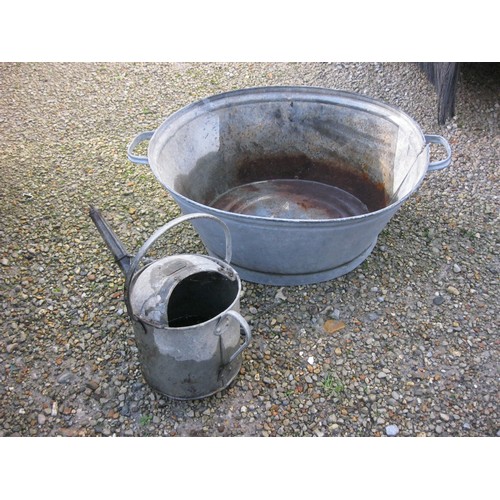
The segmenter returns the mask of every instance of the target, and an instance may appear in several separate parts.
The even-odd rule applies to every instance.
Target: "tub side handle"
[[[246,320],[238,312],[233,310],[228,310],[230,311],[226,311],[221,321],[226,317],[230,316],[237,320],[242,328],[245,336],[245,339],[236,352],[233,353],[233,354],[225,365],[228,365],[234,361],[242,352],[249,344],[252,338],[251,330]]]
[[[452,153],[451,148],[449,144],[446,139],[441,136],[437,135],[425,135],[426,145],[435,144],[443,145],[446,150],[447,156],[445,159],[438,161],[429,163],[428,171],[431,172],[443,169],[447,167],[451,164],[451,159]]]
[[[129,144],[127,147],[127,156],[130,161],[137,164],[148,164],[149,161],[147,156],[134,155],[133,152],[136,147],[142,142],[151,139],[155,131],[147,131],[138,134]]]

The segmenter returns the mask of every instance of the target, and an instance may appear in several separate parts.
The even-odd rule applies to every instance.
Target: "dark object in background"
[[[420,67],[425,73],[431,83],[435,86],[438,97],[438,123],[442,125],[450,118],[455,114],[455,100],[457,83],[460,63],[456,62],[442,62],[440,63],[418,63]]]

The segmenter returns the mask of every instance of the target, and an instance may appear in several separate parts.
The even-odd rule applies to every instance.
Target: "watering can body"
[[[91,216],[99,231],[125,274],[125,302],[131,319],[143,376],[151,387],[164,395],[174,399],[198,399],[210,396],[228,387],[240,371],[242,363],[242,351],[249,345],[251,338],[250,327],[240,313],[241,280],[229,263],[231,252],[230,234],[224,223],[214,217],[203,214],[195,214],[179,217],[160,228],[148,239],[132,259],[96,209],[91,207]],[[187,254],[170,256],[139,266],[149,249],[157,239],[174,226],[189,220],[208,217],[221,224],[226,234],[226,257],[225,261],[207,255]]]

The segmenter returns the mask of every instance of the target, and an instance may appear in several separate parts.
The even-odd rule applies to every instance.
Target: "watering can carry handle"
[[[233,310],[229,310],[224,313],[220,321],[222,321],[228,316],[232,317],[238,321],[243,330],[245,337],[245,341],[240,346],[237,351],[232,354],[226,365],[232,363],[242,352],[249,344],[252,338],[251,330],[246,320],[238,312]]]
[[[137,164],[149,164],[148,156],[141,156],[133,154],[134,149],[142,142],[149,140],[153,136],[155,131],[147,131],[138,134],[129,144],[127,147],[127,156],[130,161]]]
[[[232,250],[231,235],[228,227],[222,220],[212,215],[200,213],[194,213],[181,216],[169,222],[155,231],[142,246],[137,253],[130,265],[130,267],[126,277],[125,286],[125,299],[128,307],[130,306],[129,301],[129,290],[130,284],[139,264],[149,249],[155,242],[160,237],[166,232],[175,226],[186,221],[200,218],[211,219],[218,223],[223,227],[225,235],[226,249],[225,261],[229,264],[232,254]],[[130,307],[128,311],[132,311]]]
[[[450,146],[446,139],[441,136],[437,135],[425,135],[426,144],[437,144],[442,145],[446,149],[447,157],[443,160],[438,161],[429,163],[428,170],[430,172],[439,170],[443,169],[447,167],[451,164],[451,158],[452,154]]]

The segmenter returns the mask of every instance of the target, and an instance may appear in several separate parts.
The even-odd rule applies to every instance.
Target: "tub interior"
[[[425,144],[418,126],[406,116],[384,105],[342,94],[338,97],[329,93],[314,96],[302,91],[276,93],[241,94],[199,103],[172,117],[159,128],[150,144],[148,154],[153,172],[164,187],[200,204],[213,207],[230,192],[237,192],[247,185],[246,195],[251,197],[254,187],[281,185],[294,186],[295,191],[289,196],[312,201],[315,209],[326,204],[332,206],[335,193],[331,187],[344,192],[360,201],[368,213],[376,211],[400,200],[411,192],[424,176],[427,168],[427,158],[423,153]],[[308,210],[297,211],[296,218],[307,218]],[[223,210],[232,211],[230,204],[219,206]],[[278,194],[271,193],[269,200],[278,199]],[[260,198],[249,200],[255,206]],[[268,211],[261,216],[272,217],[272,213]],[[295,207],[306,206],[301,200]],[[325,218],[334,217],[333,210]]]

